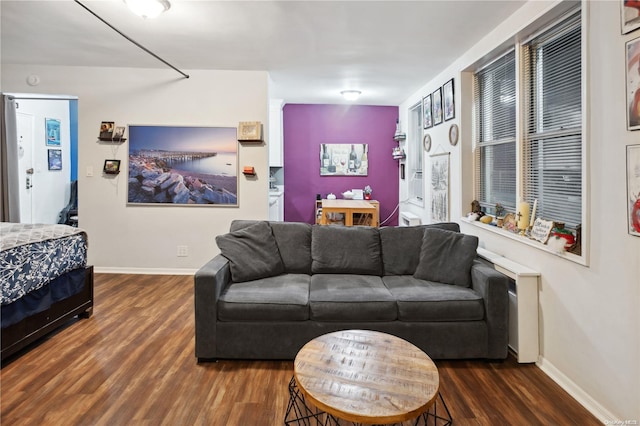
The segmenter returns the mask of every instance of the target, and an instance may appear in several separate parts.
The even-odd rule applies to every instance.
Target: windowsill
[[[588,266],[584,253],[586,248],[582,246],[583,255],[579,256],[575,254],[567,252],[559,253],[549,249],[547,245],[541,243],[524,236],[507,231],[492,225],[484,224],[478,221],[472,221],[465,217],[461,217],[460,221],[470,225],[481,229],[510,239],[553,255],[573,262],[584,266]]]

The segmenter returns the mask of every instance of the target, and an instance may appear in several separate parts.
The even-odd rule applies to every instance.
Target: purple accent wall
[[[315,223],[314,209],[316,194],[320,193],[324,199],[328,193],[333,193],[340,199],[342,192],[352,189],[361,189],[368,185],[372,187],[372,199],[380,201],[380,221],[385,220],[395,209],[398,203],[399,169],[398,161],[392,158],[392,150],[396,143],[393,139],[399,107],[383,106],[316,105],[298,104],[286,104],[283,109],[284,179],[285,190],[284,219],[288,221]],[[368,176],[320,176],[320,147],[322,143],[368,144]],[[398,217],[397,210],[385,225],[398,225]]]

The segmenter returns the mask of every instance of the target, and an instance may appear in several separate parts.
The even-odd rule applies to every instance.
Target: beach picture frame
[[[61,125],[61,121],[57,119],[45,118],[46,138],[46,145],[50,146],[61,147],[61,132],[60,127]]]
[[[172,206],[189,206],[238,207],[238,152],[237,129],[232,127],[163,126],[142,125],[128,125],[129,141],[127,206],[149,205]]]

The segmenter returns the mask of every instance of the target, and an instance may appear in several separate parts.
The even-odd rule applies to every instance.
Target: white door
[[[20,219],[21,223],[33,223],[33,182],[34,176],[33,149],[34,115],[17,112],[17,118],[18,153],[19,159],[19,181],[20,189],[19,193],[20,201]]]

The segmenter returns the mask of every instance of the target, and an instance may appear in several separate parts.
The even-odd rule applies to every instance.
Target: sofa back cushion
[[[420,260],[413,277],[420,279],[435,282],[469,287],[471,283],[471,267],[477,254],[478,238],[475,236],[434,228],[424,230],[423,242],[420,252]]]
[[[312,225],[312,273],[377,275],[382,276],[381,250],[379,232],[378,228]]]
[[[413,275],[415,272],[420,260],[420,253],[423,242],[424,230],[432,228],[443,229],[458,232],[460,229],[458,223],[439,223],[427,225],[406,227],[387,227],[379,229],[381,244],[383,265],[384,267],[384,275]]]
[[[311,274],[311,246],[312,226],[306,223],[273,221],[268,223],[271,227],[284,267],[286,273],[294,273]],[[257,223],[255,220],[234,220],[231,224],[230,230],[235,231]]]
[[[249,226],[216,237],[216,242],[221,251],[221,254],[229,260],[232,282],[244,282],[278,275],[284,273],[284,266],[270,225],[266,222],[257,222]]]

